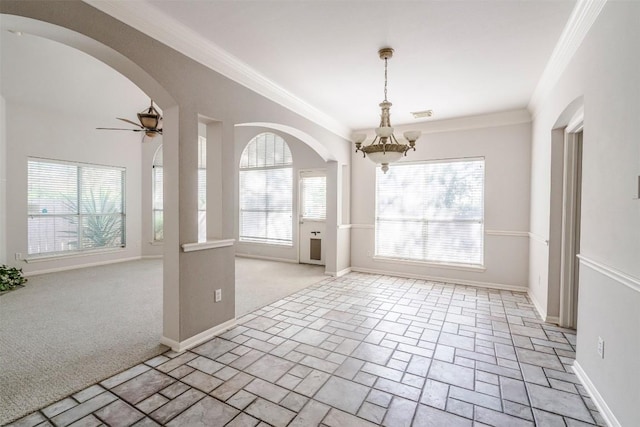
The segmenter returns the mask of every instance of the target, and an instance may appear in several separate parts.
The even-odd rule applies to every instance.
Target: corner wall
[[[561,115],[574,100],[584,96],[584,112],[580,275],[579,288],[576,367],[611,425],[640,425],[640,318],[637,311],[640,306],[640,201],[637,194],[638,176],[640,172],[640,147],[637,122],[640,115],[640,28],[640,2],[607,2],[579,49],[548,96],[534,106],[532,150],[531,233],[542,238],[530,241],[530,291],[542,305],[545,312],[554,308],[546,303],[554,298],[550,293],[557,291],[545,280],[549,271],[549,247],[540,242],[559,238],[551,221],[552,130]],[[598,336],[605,340],[604,359],[597,354]]]

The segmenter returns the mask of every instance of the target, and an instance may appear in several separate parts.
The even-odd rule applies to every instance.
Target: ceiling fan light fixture
[[[393,55],[394,50],[388,47],[378,50],[379,57],[385,61],[384,101],[379,104],[381,111],[381,117],[379,126],[375,130],[376,135],[370,144],[363,146],[366,135],[362,134],[354,134],[353,138],[356,148],[355,152],[362,152],[364,157],[368,157],[373,162],[381,165],[381,169],[385,174],[389,168],[389,164],[398,161],[412,149],[415,151],[415,142],[421,136],[421,131],[408,131],[403,134],[406,140],[398,141],[394,134],[394,129],[391,125],[390,120],[390,110],[392,103],[387,100],[387,69],[388,61]]]

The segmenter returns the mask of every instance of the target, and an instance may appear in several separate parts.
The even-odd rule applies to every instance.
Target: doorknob
[[[315,237],[317,234],[321,234],[321,233],[320,231],[313,231],[311,232]]]

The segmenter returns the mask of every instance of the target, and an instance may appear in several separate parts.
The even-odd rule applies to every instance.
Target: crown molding
[[[83,0],[84,2],[196,61],[259,94],[328,130],[348,140],[351,134],[351,129],[293,94],[258,72],[247,64],[179,22],[156,9],[145,1],[97,0]]]
[[[540,105],[560,78],[570,61],[577,51],[588,32],[603,8],[607,0],[578,0],[556,45],[548,61],[529,102],[528,107],[534,117]]]

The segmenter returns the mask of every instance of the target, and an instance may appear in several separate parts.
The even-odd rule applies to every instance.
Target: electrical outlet
[[[217,289],[216,291],[215,289],[215,302],[220,302],[222,299],[222,293],[221,289]]]
[[[15,260],[22,260],[22,253],[15,253]]]
[[[599,356],[602,358],[604,358],[604,340],[600,337],[598,337],[597,351]]]

